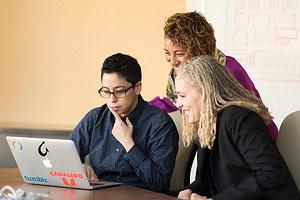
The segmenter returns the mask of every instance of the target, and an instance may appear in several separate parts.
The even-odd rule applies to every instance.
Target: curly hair
[[[182,76],[182,75],[188,77],[196,89],[202,92],[201,106],[200,117],[198,122],[191,124],[188,123],[184,111],[183,114],[183,134],[182,138],[186,147],[194,140],[199,140],[201,147],[205,147],[212,148],[216,134],[216,120],[217,114],[227,107],[230,106],[237,106],[249,109],[255,112],[264,120],[267,126],[273,118],[270,114],[267,107],[263,104],[261,100],[255,96],[256,95],[246,89],[235,79],[225,67],[217,62],[213,57],[207,56],[200,56],[193,58],[182,65],[176,70],[176,74]]]
[[[178,46],[185,51],[187,55],[187,59],[189,59],[196,56],[205,55],[213,56],[215,52],[216,46],[216,40],[214,34],[214,30],[212,26],[208,23],[206,19],[202,14],[195,11],[196,12],[177,13],[171,16],[166,20],[164,28],[164,37],[171,40],[172,44]]]

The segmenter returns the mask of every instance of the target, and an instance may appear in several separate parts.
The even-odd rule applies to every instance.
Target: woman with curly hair
[[[199,145],[203,155],[202,160],[199,164],[202,170],[196,180],[184,190],[180,192],[178,197],[182,199],[209,199],[219,200],[229,199],[233,200],[242,199],[255,199],[260,200],[264,199],[275,200],[284,199],[295,200],[300,198],[298,189],[286,165],[284,160],[278,150],[276,144],[269,133],[267,126],[272,119],[267,107],[262,102],[262,101],[240,84],[223,65],[219,64],[217,60],[210,56],[201,56],[193,58],[186,62],[176,69],[175,76],[175,81],[177,100],[177,107],[182,110],[183,118],[183,131],[182,139],[186,146],[195,140]]]
[[[222,65],[226,67],[229,71],[238,81],[243,87],[252,92],[260,99],[260,96],[253,83],[244,69],[233,57],[227,56],[216,47],[216,41],[213,27],[209,24],[204,16],[197,12],[188,12],[184,13],[178,13],[171,16],[166,20],[164,28],[164,35],[165,45],[164,49],[165,53],[165,57],[172,67],[169,74],[166,96],[174,103],[176,103],[176,97],[174,83],[174,74],[177,67],[196,56],[205,55],[212,56]],[[272,120],[268,126],[268,127],[273,139],[276,141],[278,134],[278,130],[274,122]]]

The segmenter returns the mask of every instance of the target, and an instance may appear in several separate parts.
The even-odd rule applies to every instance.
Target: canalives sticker
[[[74,178],[83,178],[83,175],[79,173],[70,173],[60,172],[50,171],[50,175],[53,176],[59,176],[61,177],[64,184],[64,185],[73,187],[76,186],[76,183]],[[70,183],[69,183],[65,177],[70,178]]]
[[[75,182],[74,178],[71,178],[70,180],[70,184],[63,176],[62,178],[64,185],[73,187],[76,186],[76,182]]]

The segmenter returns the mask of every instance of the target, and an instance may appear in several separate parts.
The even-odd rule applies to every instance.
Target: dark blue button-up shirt
[[[166,192],[168,191],[178,149],[178,133],[174,123],[167,113],[160,109],[150,105],[139,96],[139,102],[134,110],[128,116],[134,127],[133,132],[133,137],[135,144],[128,153],[111,133],[115,120],[115,118],[108,108],[106,104],[101,107],[96,108],[87,113],[86,115],[72,132],[68,139],[73,140],[75,144],[81,159],[83,161],[86,155],[90,154],[91,165],[99,178],[131,185],[160,192]]]

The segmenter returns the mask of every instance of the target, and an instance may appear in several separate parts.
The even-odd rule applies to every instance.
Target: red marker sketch
[[[237,46],[248,46],[248,31],[242,30],[235,30],[234,33],[234,45]]]
[[[260,10],[260,0],[249,0],[249,9],[252,10],[256,10],[254,11]]]
[[[242,0],[234,0],[234,9],[238,11],[243,10],[247,10],[248,8],[248,1]]]
[[[252,26],[255,28],[270,28],[270,24],[271,18],[270,14],[253,14],[252,21]]]
[[[234,20],[234,24],[236,27],[243,28],[248,28],[250,23],[250,18],[249,14],[245,13],[235,13]]]
[[[229,26],[226,30],[226,47],[229,53],[233,55],[245,68],[252,76],[253,79],[262,80],[275,81],[300,82],[300,40],[299,36],[300,24],[300,11],[299,4],[300,0],[227,0],[226,11],[226,20]]]
[[[275,14],[274,17],[274,28],[296,28],[296,14],[290,14],[284,13],[282,14]]]
[[[291,10],[295,10],[293,11],[297,10],[298,2],[297,0],[282,0],[282,10],[286,10],[284,11]]]
[[[276,38],[283,39],[293,39],[297,40],[298,38],[298,33],[296,29],[277,29],[276,28],[275,33]]]
[[[277,0],[267,0],[263,1],[263,10],[269,10],[273,11],[279,9],[280,5],[279,7],[279,1]]]

